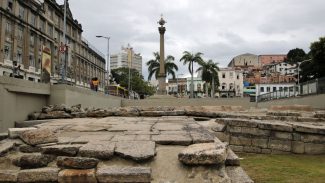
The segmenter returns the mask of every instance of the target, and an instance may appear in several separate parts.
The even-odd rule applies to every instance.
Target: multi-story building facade
[[[263,67],[263,71],[267,74],[276,73],[280,73],[282,75],[297,75],[297,70],[298,72],[297,65],[298,64],[292,64],[284,62],[279,62],[281,63],[278,63],[266,65]]]
[[[218,96],[221,97],[227,97],[225,98],[234,97],[242,97],[243,95],[243,87],[244,89],[243,82],[243,72],[241,69],[229,68],[221,68],[219,72],[218,73],[220,87],[219,85],[219,91]]]
[[[42,51],[45,46],[50,51],[51,63],[51,82],[57,82],[61,75],[61,70],[64,60],[64,54],[60,53],[59,48],[63,41],[64,17],[64,6],[59,4],[54,0],[47,0],[43,1],[37,0],[0,0],[0,7],[0,75],[9,75],[12,73],[13,63],[16,62],[21,65],[21,74],[23,79],[35,81],[37,82],[41,80],[41,73],[42,67],[41,63]],[[93,77],[97,77],[101,81],[100,90],[104,87],[105,71],[105,56],[88,43],[82,36],[83,28],[73,17],[68,4],[67,5],[66,43],[68,45],[67,62],[67,80],[79,86],[89,86],[89,82]]]
[[[260,65],[260,67],[262,67],[266,65],[277,63],[281,63],[282,62],[286,59],[287,55],[283,54],[272,54],[274,55],[270,54],[272,55],[259,55],[258,57],[258,61]]]
[[[199,77],[193,77],[194,90],[193,91],[195,99],[197,97],[203,97],[204,91],[204,87],[205,81],[201,80],[203,79]],[[191,77],[187,77],[186,80],[186,90],[188,95],[190,94],[191,88]]]
[[[180,95],[182,95],[186,94],[187,83],[187,79],[185,78],[178,78],[174,79],[169,79],[168,82],[168,89],[167,87],[168,94],[176,94],[176,93]]]
[[[120,52],[116,54],[112,54],[110,57],[110,69],[115,69],[125,67],[129,67],[135,69],[141,74],[142,74],[142,57],[140,53],[134,53],[133,48],[129,45],[126,47],[122,47],[121,52]]]

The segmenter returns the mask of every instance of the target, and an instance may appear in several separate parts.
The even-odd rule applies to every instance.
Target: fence
[[[299,83],[301,84],[290,87],[285,87],[281,90],[264,94],[260,95],[256,97],[257,102],[260,102],[273,100],[286,98],[302,96],[309,95],[320,94],[324,94],[325,92],[325,77],[321,78],[319,78],[302,83]]]

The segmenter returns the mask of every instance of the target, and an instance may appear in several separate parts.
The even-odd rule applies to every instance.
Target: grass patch
[[[256,154],[237,154],[242,158],[241,165],[250,177],[257,183],[325,183],[325,155],[314,156],[300,155],[278,155]]]

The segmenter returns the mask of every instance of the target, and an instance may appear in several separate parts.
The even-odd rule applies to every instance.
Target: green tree
[[[154,75],[156,79],[158,77],[160,69],[160,56],[158,52],[154,52],[153,55],[154,55],[154,59],[148,61],[146,64],[148,67],[149,76],[148,74],[148,80],[151,80],[152,76]],[[170,73],[172,76],[174,80],[176,76],[175,70],[176,71],[178,71],[178,67],[174,62],[175,58],[172,56],[170,55],[169,54],[165,60],[165,74],[168,76]]]
[[[290,50],[287,54],[287,58],[284,60],[290,63],[295,63],[300,62],[307,59],[308,57],[308,56],[303,49],[299,48],[297,48]]]
[[[141,74],[135,69],[130,69],[130,71],[132,74],[131,80],[130,82],[131,86],[130,87],[131,89],[139,94],[149,95],[153,95],[155,92],[155,88],[151,87],[148,82],[146,82]],[[125,88],[128,88],[129,72],[129,68],[123,67],[124,68],[113,69],[112,71],[112,75],[116,83]]]
[[[180,60],[184,65],[188,64],[188,69],[191,75],[191,82],[190,93],[190,97],[193,98],[194,96],[194,86],[193,77],[194,71],[193,66],[194,68],[194,63],[202,63],[204,62],[202,58],[202,56],[203,54],[199,52],[195,54],[193,54],[187,51],[186,50],[183,54],[182,58]]]
[[[312,71],[314,75],[314,78],[318,78],[323,77],[325,76],[325,41],[325,37],[320,37],[318,41],[311,43],[310,50],[310,55],[311,57],[314,70]]]
[[[211,60],[207,61],[209,62],[199,62],[200,67],[195,71],[198,72],[202,71],[202,80],[206,82],[206,95],[208,92],[208,87],[207,83],[210,83],[212,87],[211,92],[211,98],[212,96],[214,99],[215,89],[216,84],[218,87],[219,83],[218,72],[219,70],[218,63],[215,63]]]

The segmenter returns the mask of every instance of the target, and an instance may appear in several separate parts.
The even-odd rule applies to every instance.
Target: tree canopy
[[[290,63],[295,63],[300,62],[307,59],[308,57],[308,56],[303,49],[299,48],[295,48],[295,49],[290,50],[287,55],[287,57],[285,61],[289,62]]]
[[[160,56],[158,52],[154,52],[153,55],[154,55],[154,59],[149,60],[146,64],[148,67],[149,76],[148,74],[148,80],[151,80],[152,76],[155,76],[157,79],[160,69]],[[171,74],[174,80],[176,76],[175,70],[176,71],[178,71],[178,67],[174,62],[175,58],[173,56],[169,55],[168,55],[165,60],[165,74],[167,75]]]

